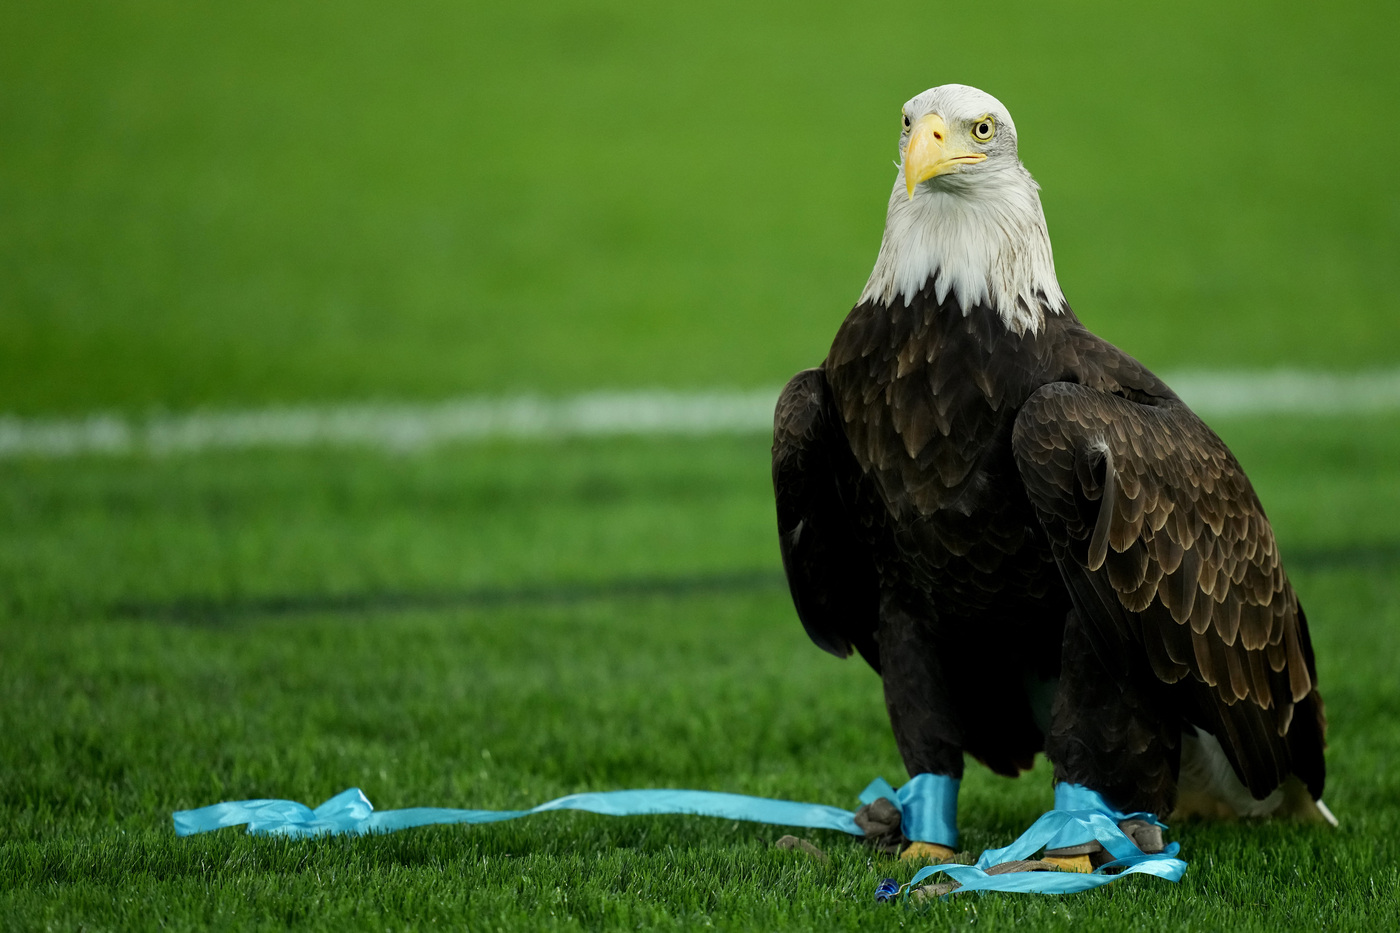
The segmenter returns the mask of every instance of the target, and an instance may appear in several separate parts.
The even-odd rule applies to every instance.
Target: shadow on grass
[[[648,597],[683,598],[696,595],[762,591],[786,586],[783,575],[767,569],[678,577],[643,578],[482,588],[466,590],[390,591],[337,594],[286,594],[225,600],[182,600],[170,602],[123,601],[112,605],[108,612],[116,617],[155,619],[179,623],[217,625],[258,618],[312,614],[359,614],[440,609],[473,609],[523,605],[570,604],[596,600]]]
[[[685,598],[693,595],[763,591],[782,588],[786,581],[781,573],[768,570],[749,570],[690,576],[623,579],[454,590],[386,591],[337,594],[321,593],[279,594],[222,600],[181,600],[165,602],[122,601],[109,606],[109,614],[117,617],[154,619],[186,624],[217,625],[258,618],[315,614],[359,614],[440,609],[472,609],[522,605],[569,604],[596,600],[647,597]],[[1334,548],[1291,549],[1285,552],[1285,565],[1289,570],[1309,572],[1363,568],[1370,569],[1400,565],[1400,542],[1380,542],[1375,544]]]

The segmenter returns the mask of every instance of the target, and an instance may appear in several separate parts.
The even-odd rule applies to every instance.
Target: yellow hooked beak
[[[918,184],[931,178],[957,170],[960,165],[982,162],[988,157],[984,154],[949,145],[949,133],[944,120],[939,115],[930,113],[919,118],[913,125],[904,156],[904,167],[907,190],[911,199]]]

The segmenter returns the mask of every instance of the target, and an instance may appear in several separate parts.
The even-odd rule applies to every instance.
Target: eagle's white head
[[[951,292],[965,314],[978,305],[994,309],[1009,329],[1021,333],[1039,331],[1047,313],[1059,314],[1067,306],[1055,274],[1051,246],[1036,182],[1018,159],[1015,124],[1001,102],[974,87],[952,84],[931,88],[903,105],[899,171],[891,197],[879,256],[861,298],[889,305],[899,298],[907,305],[931,278],[940,303]]]

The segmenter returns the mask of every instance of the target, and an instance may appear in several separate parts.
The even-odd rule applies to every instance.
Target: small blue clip
[[[892,878],[885,878],[880,881],[875,893],[875,899],[877,903],[889,902],[895,900],[900,888],[898,881]]]

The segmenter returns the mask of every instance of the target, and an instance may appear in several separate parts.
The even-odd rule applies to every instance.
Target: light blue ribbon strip
[[[952,848],[956,847],[959,836],[956,824],[957,804],[960,780],[945,776],[921,772],[896,792],[883,778],[876,778],[859,796],[864,805],[882,797],[891,801],[901,814],[901,832],[912,841],[942,844]]]
[[[1151,815],[1107,813],[1094,809],[1069,810],[1056,809],[1043,815],[1020,837],[1008,847],[985,851],[974,866],[958,865],[929,866],[918,871],[909,883],[909,890],[936,873],[943,873],[960,883],[959,891],[994,891],[1049,894],[1075,893],[1099,887],[1129,874],[1145,873],[1179,883],[1188,865],[1177,857],[1179,844],[1173,843],[1157,854],[1144,854],[1118,826],[1119,818],[1145,817],[1157,822]],[[1097,840],[1115,860],[1089,873],[1067,872],[1010,872],[991,876],[986,869],[1007,862],[1030,858],[1051,843],[1064,838],[1074,838],[1080,841]]]
[[[1165,829],[1165,825],[1153,814],[1146,812],[1122,812],[1110,805],[1099,793],[1079,784],[1060,782],[1054,786],[1054,811],[1091,811],[1105,814],[1118,823],[1135,819],[1143,820]],[[1045,849],[1056,849],[1079,845],[1091,841],[1092,835],[1076,823],[1068,823],[1061,832],[1047,843]]]
[[[612,816],[685,814],[816,829],[830,829],[863,836],[851,812],[837,807],[708,791],[655,789],[573,794],[553,800],[527,810],[475,810],[436,808],[417,808],[377,811],[358,788],[350,788],[313,809],[294,801],[264,799],[227,802],[173,813],[176,835],[185,836],[246,823],[248,833],[301,837],[328,834],[354,834],[385,833],[426,825],[491,823],[554,810],[577,810]]]
[[[555,810],[576,810],[612,816],[685,814],[816,829],[829,829],[862,836],[851,812],[837,807],[708,791],[652,789],[573,794],[524,810],[479,810],[424,808],[377,811],[358,788],[350,788],[313,809],[295,801],[264,799],[227,802],[173,813],[175,831],[180,837],[246,823],[248,833],[303,837],[321,835],[386,833],[426,825],[492,823]],[[1096,888],[1126,874],[1147,873],[1179,882],[1187,864],[1176,857],[1180,847],[1173,842],[1161,854],[1145,855],[1116,825],[1121,814],[1092,809],[1057,809],[1045,814],[1010,846],[984,852],[976,865],[933,865],[917,871],[906,891],[936,873],[945,873],[962,885],[959,890],[1037,893],[1072,893]],[[862,803],[885,797],[901,809],[901,824],[912,838],[935,842],[946,835],[956,808],[957,781],[932,775],[919,775],[897,791],[881,778],[872,782],[861,795]],[[1066,833],[1097,839],[1116,860],[1089,874],[1057,872],[1025,872],[988,875],[986,869],[1004,862],[1027,858]]]

